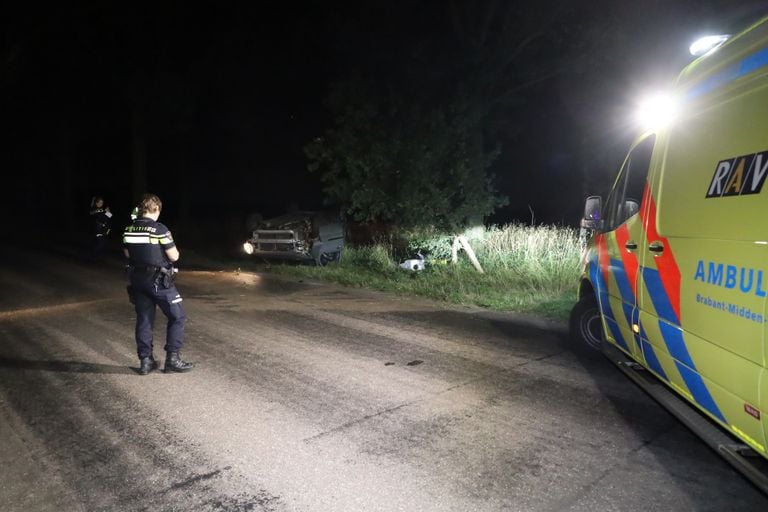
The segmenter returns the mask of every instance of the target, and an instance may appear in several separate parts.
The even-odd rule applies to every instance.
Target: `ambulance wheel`
[[[571,311],[569,327],[571,339],[575,342],[580,343],[584,343],[592,349],[599,351],[601,348],[603,337],[603,330],[602,321],[598,304],[595,296],[591,294],[587,294],[578,301]]]

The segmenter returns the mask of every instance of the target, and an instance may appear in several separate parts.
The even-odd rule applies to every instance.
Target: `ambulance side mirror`
[[[603,226],[603,221],[601,217],[602,204],[602,200],[600,196],[590,196],[585,200],[584,214],[580,224],[582,228],[594,230],[601,230]]]

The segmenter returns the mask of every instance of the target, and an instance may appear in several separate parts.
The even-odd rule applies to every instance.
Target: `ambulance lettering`
[[[710,261],[698,260],[693,280],[727,289],[734,289],[745,294],[753,294],[759,298],[766,298],[766,284],[764,271],[756,269],[744,267],[738,267]]]
[[[756,194],[760,192],[768,174],[768,151],[767,151],[721,160],[716,166],[714,174],[707,191],[706,198],[713,198],[743,195]]]

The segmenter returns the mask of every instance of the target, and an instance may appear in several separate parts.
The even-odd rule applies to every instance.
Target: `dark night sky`
[[[332,118],[324,103],[330,84],[362,70],[385,82],[404,69],[418,48],[444,49],[445,55],[435,54],[435,67],[451,60],[448,1],[332,2],[307,1],[194,6],[186,2],[62,4],[53,9],[1,8],[0,108],[2,168],[13,176],[4,198],[11,209],[52,226],[73,226],[85,213],[92,194],[103,193],[118,215],[127,214],[135,198],[136,133],[140,133],[148,174],[147,188],[164,198],[166,219],[215,219],[239,226],[247,212],[279,214],[292,202],[305,209],[321,206],[319,178],[307,172],[302,147],[329,127]],[[502,153],[493,166],[500,191],[510,196],[510,205],[492,217],[493,221],[529,220],[529,204],[539,221],[575,224],[584,192],[602,192],[634,133],[626,121],[633,101],[645,89],[669,84],[689,59],[686,46],[699,34],[731,32],[765,13],[760,2],[669,0],[626,2],[602,0],[576,7],[565,1],[554,23],[540,2],[519,2],[520,17],[537,17],[550,34],[529,50],[537,56],[524,61],[553,69],[551,76],[520,92],[514,105],[494,116],[504,121],[497,133]],[[457,2],[465,8],[489,2]]]

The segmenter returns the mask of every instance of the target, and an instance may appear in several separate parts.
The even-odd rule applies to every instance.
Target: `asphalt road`
[[[132,311],[127,301],[119,261],[95,267],[67,257],[4,249],[0,262],[0,509],[7,511],[415,511],[768,511],[768,500],[602,358],[592,358],[568,345],[562,327],[524,317],[443,306],[426,301],[314,283],[280,280],[262,275],[182,270],[178,283],[189,317],[184,358],[199,365],[189,374],[137,376]],[[163,317],[158,316],[156,355],[162,360]]]

